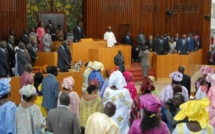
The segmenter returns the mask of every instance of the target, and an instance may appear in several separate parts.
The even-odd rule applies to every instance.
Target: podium
[[[125,68],[130,68],[131,64],[131,46],[129,45],[118,45],[116,46],[115,46],[111,48],[105,48],[93,49],[89,49],[89,60],[91,61],[95,61],[93,60],[99,61],[103,63],[105,68],[104,70],[109,69],[115,68],[116,65],[114,63],[114,55],[115,57],[118,53],[118,50],[122,50],[122,55],[124,56],[125,64]]]
[[[186,55],[173,54],[161,55],[153,54],[152,61],[152,67],[154,70],[156,74],[156,79],[167,78],[169,78],[169,74],[175,71],[177,71],[179,66],[182,65],[185,67],[185,74],[193,75],[194,74],[196,69],[195,70],[196,65],[201,65],[202,63],[202,49],[201,49]]]

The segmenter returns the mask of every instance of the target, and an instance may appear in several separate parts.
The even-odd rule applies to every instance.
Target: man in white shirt
[[[44,53],[45,52],[51,52],[51,48],[53,44],[52,41],[52,39],[50,33],[50,29],[47,28],[46,31],[45,35],[44,35],[42,40],[43,42]]]
[[[105,32],[104,36],[104,40],[107,40],[107,47],[113,47],[115,43],[117,43],[114,33],[112,31],[111,26],[109,26],[107,31]]]

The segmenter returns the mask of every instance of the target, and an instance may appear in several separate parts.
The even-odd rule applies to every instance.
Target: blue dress
[[[15,120],[15,116],[17,109],[17,107],[13,102],[9,101],[4,104],[0,106],[0,134],[16,134]]]

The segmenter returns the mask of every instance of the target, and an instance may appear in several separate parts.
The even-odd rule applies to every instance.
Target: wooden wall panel
[[[8,34],[10,29],[12,29],[15,33],[15,35],[18,39],[23,33],[23,31],[26,27],[26,0],[0,0],[0,39],[4,39],[4,40],[8,38]]]
[[[87,37],[98,38],[102,38],[108,26],[112,26],[112,29],[118,41],[120,42],[123,35],[127,29],[131,32],[131,34],[135,39],[140,30],[142,29],[147,37],[150,35],[154,35],[168,33],[174,37],[177,32],[181,37],[183,33],[184,34],[192,33],[195,31],[200,35],[201,41],[203,48],[203,63],[206,62],[205,58],[207,53],[209,49],[210,39],[210,20],[205,19],[205,15],[210,15],[211,5],[211,0],[179,0],[175,1],[171,0],[110,0],[84,0],[84,28],[86,29],[86,33]],[[175,12],[172,16],[166,15],[166,9],[174,10]]]

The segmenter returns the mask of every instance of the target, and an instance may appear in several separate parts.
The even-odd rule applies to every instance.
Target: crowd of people
[[[103,63],[96,61],[91,61],[85,64],[85,69],[83,73],[82,96],[80,96],[73,89],[76,80],[71,76],[65,77],[60,85],[56,77],[58,74],[58,68],[55,66],[48,66],[46,69],[48,75],[44,77],[42,73],[38,72],[33,75],[29,75],[32,70],[31,64],[27,64],[21,80],[21,86],[19,92],[22,99],[18,107],[9,99],[11,92],[10,78],[4,78],[0,79],[0,133],[9,134],[24,134],[63,133],[68,134],[72,133],[77,134],[83,133],[88,134],[166,134],[172,133],[177,134],[199,133],[206,134],[214,134],[215,130],[214,91],[215,78],[214,69],[208,66],[203,66],[200,70],[202,76],[195,82],[196,90],[194,99],[190,100],[190,78],[184,72],[184,66],[179,66],[178,70],[170,74],[172,82],[163,88],[159,94],[153,82],[155,77],[149,76],[145,76],[138,90],[133,82],[131,72],[125,71],[122,73],[118,67],[106,71],[107,78],[105,80],[101,72],[104,68]],[[64,89],[60,91],[60,86]]]

